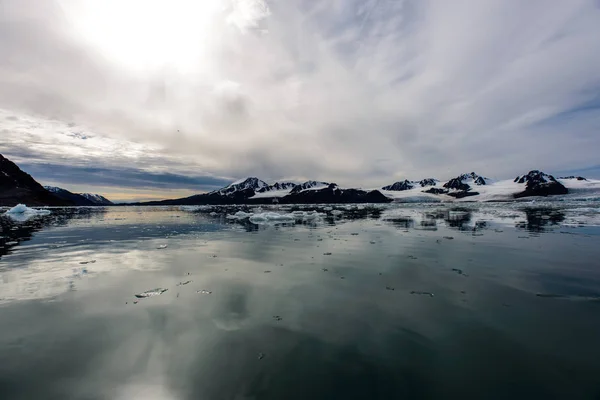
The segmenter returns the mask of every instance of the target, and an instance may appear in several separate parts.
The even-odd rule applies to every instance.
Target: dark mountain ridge
[[[51,186],[44,186],[44,188],[50,192],[55,196],[64,200],[72,202],[76,206],[97,206],[114,205],[111,201],[102,196],[97,194],[85,193],[73,193],[65,189],[57,187]]]
[[[0,154],[0,205],[9,206],[14,206],[20,203],[24,203],[35,206],[69,206],[74,205],[71,201],[59,198],[47,190],[32,177],[20,169],[17,165]]]

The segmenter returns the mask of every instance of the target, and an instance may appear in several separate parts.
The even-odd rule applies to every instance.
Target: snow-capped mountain
[[[296,184],[289,182],[280,182],[269,185],[260,179],[252,177],[235,182],[223,188],[209,193],[196,195],[187,198],[143,203],[150,205],[190,205],[213,204],[269,204],[274,202],[286,204],[341,203],[386,203],[392,200],[376,190],[346,189],[339,188],[337,184],[317,181],[308,181],[301,184]]]
[[[298,184],[291,182],[276,182],[270,185],[264,181],[254,177],[251,177],[239,180],[221,189],[209,193],[208,195],[217,195],[229,197],[237,197],[244,196],[248,198],[275,198],[282,197],[289,194],[295,193],[299,193],[305,190],[312,190],[321,189],[329,186],[329,183],[316,181],[313,180]]]
[[[50,186],[46,186],[45,184],[44,188],[52,193],[59,193],[64,190],[58,187]]]
[[[114,205],[111,201],[102,196],[97,194],[85,193],[73,193],[65,189],[59,187],[51,186],[44,186],[45,189],[52,193],[59,198],[72,202],[75,206],[89,206],[110,205]]]
[[[292,189],[290,193],[298,193],[305,190],[315,190],[324,188],[330,185],[330,183],[311,180],[297,185]]]
[[[518,176],[514,179],[514,183],[525,184],[525,191],[515,194],[515,198],[530,196],[543,196],[552,195],[567,194],[568,190],[564,185],[559,182],[552,176],[537,170],[532,170],[527,174],[522,176]]]
[[[401,202],[478,201],[508,201],[524,197],[535,196],[561,195],[569,193],[587,195],[594,193],[600,193],[600,181],[588,180],[582,177],[567,177],[563,179],[556,179],[551,175],[535,170],[511,180],[505,180],[495,181],[472,172],[473,173],[462,174],[445,182],[436,181],[426,188],[414,185],[414,181],[407,181],[415,187],[400,191],[386,189],[394,185],[387,186],[382,192],[387,196]]]
[[[278,191],[291,190],[295,187],[298,185],[297,184],[292,182],[275,182],[274,184],[270,185],[268,185],[257,190],[256,191],[256,192],[261,193],[274,191]]]
[[[78,206],[92,206],[96,204],[90,200],[79,194],[73,193],[67,190],[58,187],[50,186],[44,186],[45,189],[52,193],[57,197],[63,199],[63,200],[72,202],[73,205]]]
[[[419,181],[419,185],[422,187],[430,186],[434,186],[439,182],[437,179],[431,178],[426,178]]]
[[[404,180],[405,181],[400,181],[396,182],[391,185],[389,185],[382,187],[383,190],[394,191],[403,191],[412,189],[416,186],[414,181]]]
[[[418,186],[423,187],[432,186],[436,186],[439,181],[433,178],[426,178],[419,181],[408,181],[410,180],[399,181],[387,186],[382,187],[382,190],[391,191],[402,191],[409,190],[413,189]]]
[[[102,195],[89,193],[81,193],[80,195],[90,201],[94,203],[94,205],[113,205],[113,203]]]
[[[433,178],[426,178],[419,181],[411,181],[407,180],[395,182],[394,184],[382,187],[383,191],[403,191],[418,190],[422,192],[436,195],[445,194],[456,198],[475,195],[478,193],[472,191],[472,186],[479,186],[487,184],[492,181],[473,172],[460,175],[445,182],[440,185],[440,181]],[[424,190],[419,190],[425,187],[429,187],[429,189]]]
[[[489,180],[488,178],[485,178],[473,172],[469,173],[462,174],[455,178],[451,179],[442,186],[448,189],[462,190],[466,191],[471,189],[471,185],[481,186],[482,185],[486,185]]]
[[[527,175],[517,176],[514,180],[514,182],[522,183],[526,183],[527,185],[542,184],[548,183],[557,182],[553,176],[537,170],[531,170]]]
[[[267,183],[255,177],[250,177],[236,181],[229,185],[221,189],[214,191],[208,194],[217,194],[223,196],[229,196],[229,197],[241,192],[247,192],[251,191],[254,192],[269,186]]]

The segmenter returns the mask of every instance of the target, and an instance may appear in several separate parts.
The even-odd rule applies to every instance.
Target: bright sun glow
[[[76,30],[76,34],[87,44],[94,46],[108,59],[131,69],[151,70],[166,67],[175,68],[181,71],[189,70],[199,63],[203,54],[209,46],[212,39],[211,35],[216,15],[223,11],[223,1],[219,0],[80,0],[73,2],[66,0],[64,4],[64,11]]]

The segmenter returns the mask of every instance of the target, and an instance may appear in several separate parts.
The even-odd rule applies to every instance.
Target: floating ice
[[[227,215],[226,219],[242,220],[248,218],[249,218],[255,214],[251,213],[248,213],[241,211],[239,211],[232,215]]]
[[[38,216],[42,216],[51,214],[51,210],[41,209],[36,209],[30,208],[23,204],[18,204],[18,205],[5,212],[5,215],[15,220],[20,221],[25,221],[31,218]]]
[[[160,295],[168,290],[168,289],[161,288],[158,288],[150,290],[137,294],[135,294],[135,297],[140,298],[146,298],[155,296]]]
[[[575,301],[587,301],[596,302],[600,301],[600,296],[596,296],[578,295],[577,294],[573,295],[560,294],[550,293],[537,293],[536,296],[539,297],[544,298],[559,299]]]
[[[265,212],[263,213],[255,214],[249,218],[249,221],[256,224],[268,223],[277,222],[290,222],[296,219],[294,215],[288,214],[281,214],[273,212]]]
[[[168,245],[166,244],[162,244],[156,247],[158,249],[164,249],[168,247]]]
[[[256,208],[254,213],[248,213],[241,211],[239,211],[234,214],[227,215],[226,219],[234,220],[238,220],[238,221],[247,219],[251,222],[258,225],[289,223],[296,221],[306,221],[315,222],[320,221],[325,214],[320,213],[316,211],[294,211],[290,213],[280,213],[271,211],[263,212],[263,208]]]
[[[423,295],[427,295],[431,297],[434,297],[434,294],[430,292],[422,291],[411,291],[410,294]]]
[[[212,294],[212,291],[204,290],[197,290],[197,293],[202,294]]]
[[[311,212],[305,212],[302,218],[305,220],[317,220],[321,218],[322,214],[319,213],[315,211]]]

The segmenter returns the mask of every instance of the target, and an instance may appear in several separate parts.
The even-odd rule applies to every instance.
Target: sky
[[[212,190],[244,176],[256,176],[267,181],[316,179],[347,186],[378,187],[402,179],[449,178],[470,170],[495,179],[510,178],[536,168],[552,174],[579,174],[600,179],[600,2],[593,0],[175,0],[0,0],[0,152],[43,184],[56,185],[77,192],[96,192],[118,202],[179,197]]]

